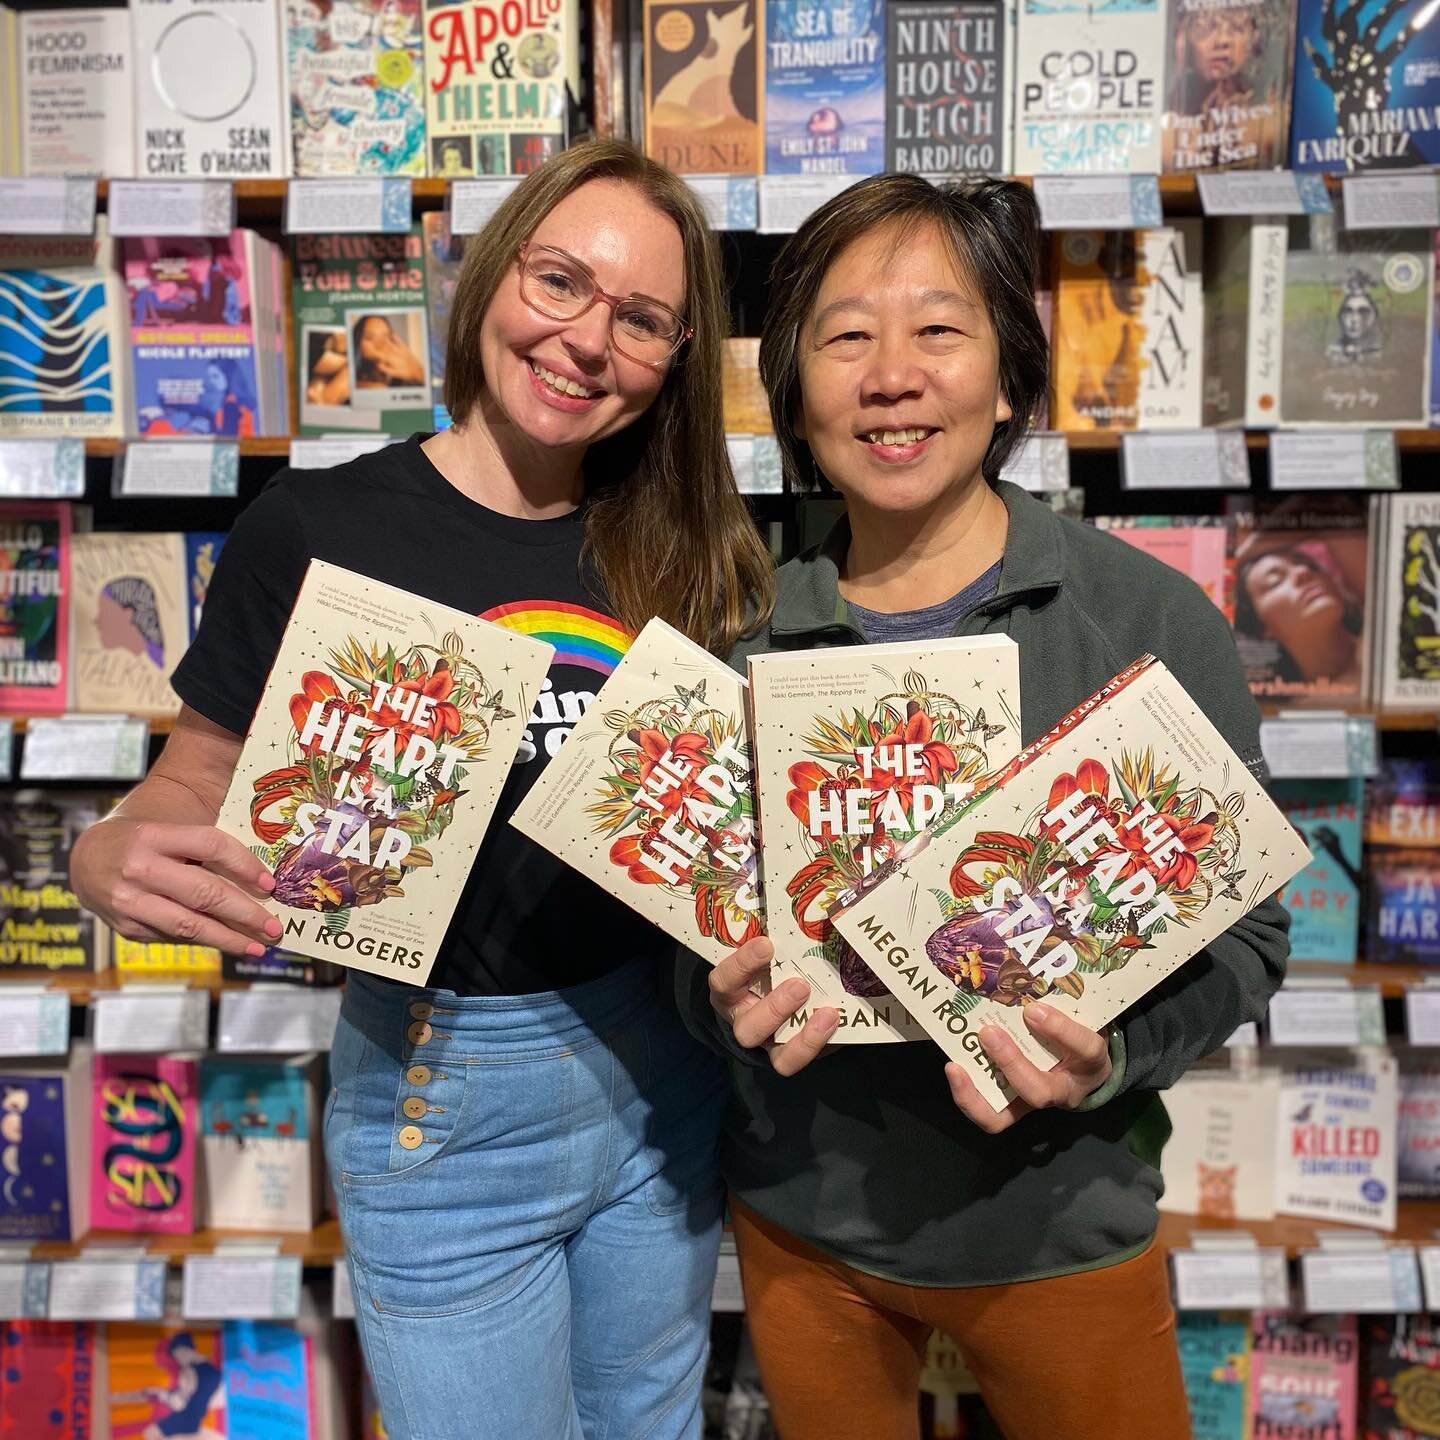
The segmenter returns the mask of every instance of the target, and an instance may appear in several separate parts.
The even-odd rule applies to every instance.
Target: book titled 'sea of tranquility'
[[[984,1098],[999,1110],[1015,1096],[978,1041],[984,1025],[998,1024],[1037,1067],[1050,1070],[1057,1061],[1022,1022],[1023,1007],[1038,1000],[1098,1031],[1294,875],[1311,858],[1306,847],[1264,790],[1162,663],[1145,655],[1071,712],[977,790],[975,797],[903,848],[830,910],[832,924],[948,1055],[962,1064]]]
[[[248,844],[277,881],[267,907],[282,920],[284,949],[417,985],[425,983],[494,809],[554,647],[319,560],[311,561],[219,816],[218,826]]]

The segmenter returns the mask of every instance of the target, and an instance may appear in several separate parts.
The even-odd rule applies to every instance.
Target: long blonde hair
[[[444,398],[457,427],[473,415],[486,389],[478,340],[485,313],[523,244],[561,199],[593,179],[626,182],[677,225],[683,241],[686,283],[683,311],[695,333],[672,362],[656,401],[629,427],[592,445],[584,461],[588,498],[585,543],[617,615],[632,630],[656,614],[722,656],[744,631],[769,617],[774,597],[773,563],[737,490],[727,455],[722,417],[721,355],[727,320],[723,275],[716,244],[699,202],[679,178],[626,143],[592,139],[558,154],[525,178],[466,249],[449,322]]]

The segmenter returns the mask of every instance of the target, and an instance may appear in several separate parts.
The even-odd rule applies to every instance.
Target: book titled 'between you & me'
[[[218,826],[250,847],[276,878],[267,907],[283,921],[285,949],[417,985],[425,984],[496,804],[554,647],[322,561],[311,561],[220,813]]]

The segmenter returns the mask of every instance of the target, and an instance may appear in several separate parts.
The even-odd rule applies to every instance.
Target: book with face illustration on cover
[[[1277,889],[1310,858],[1305,846],[1248,769],[1160,660],[1144,655],[988,779],[977,795],[898,852],[875,879],[843,896],[829,918],[871,974],[901,1001],[997,1110],[1015,1097],[978,1042],[983,1026],[999,1025],[1037,1067],[1049,1070],[1057,1061],[1022,1021],[1022,1008],[1036,999],[1098,1031]]]
[[[811,984],[810,1007],[835,1006],[841,1015],[833,1044],[922,1039],[926,1032],[829,922],[829,906],[940,818],[956,810],[980,780],[1019,751],[1020,701],[1017,646],[1005,635],[778,653],[749,658],[751,721],[767,932],[774,945],[773,984],[798,974]],[[806,1010],[776,1032],[782,1040],[805,1022]]]

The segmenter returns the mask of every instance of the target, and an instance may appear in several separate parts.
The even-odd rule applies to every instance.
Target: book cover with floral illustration
[[[1384,537],[1377,585],[1383,588],[1383,624],[1380,647],[1379,703],[1386,709],[1432,711],[1440,707],[1440,496],[1429,494],[1399,494],[1384,497]]]
[[[745,682],[730,668],[660,619],[649,621],[566,741],[562,753],[542,774],[510,818],[519,830],[714,964],[763,929],[755,847],[749,752],[744,720]]]
[[[810,1007],[834,1006],[842,1019],[832,1044],[923,1039],[926,1032],[829,923],[829,906],[894,855],[907,853],[925,827],[954,812],[981,780],[1018,752],[1021,743],[1018,647],[1005,635],[928,642],[837,648],[751,657],[749,667],[751,719],[767,932],[775,945],[772,984],[798,974],[811,984]],[[777,1033],[782,1040],[803,1025],[808,1008]]]
[[[1253,776],[1162,663],[1145,655],[1060,720],[983,786],[979,794],[885,864],[884,871],[845,894],[831,916],[836,929],[949,1056],[964,1065],[983,1097],[999,1110],[1014,1097],[978,1042],[982,1027],[995,1023],[1042,1070],[1056,1061],[1022,1021],[1021,1009],[1037,999],[1097,1031],[1282,885],[1310,859],[1307,848]]]
[[[276,877],[268,907],[284,922],[283,948],[416,985],[424,985],[498,798],[553,652],[553,646],[324,562],[312,559],[217,822],[251,848]]]

